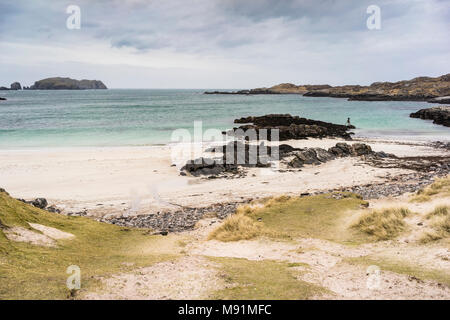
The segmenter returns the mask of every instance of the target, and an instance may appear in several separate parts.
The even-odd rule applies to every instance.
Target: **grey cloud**
[[[51,44],[56,41],[60,46],[76,41],[88,43],[97,42],[106,43],[114,48],[131,48],[143,54],[158,50],[197,55],[200,60],[212,56],[254,67],[260,79],[278,79],[284,82],[318,81],[325,76],[336,82],[348,73],[356,80],[346,82],[389,80],[395,80],[395,75],[419,72],[428,69],[432,72],[438,71],[441,61],[449,60],[450,45],[448,35],[450,24],[450,6],[447,0],[356,0],[352,1],[318,0],[145,0],[76,0],[82,11],[82,29],[76,32],[68,31],[65,27],[67,1],[21,0],[6,3],[0,0],[0,47],[2,41]],[[382,12],[382,30],[369,32],[366,27],[366,7],[371,4],[380,5]],[[442,73],[448,72],[448,66],[441,66]],[[380,72],[385,72],[388,76],[379,78]],[[421,61],[415,64],[410,61]]]

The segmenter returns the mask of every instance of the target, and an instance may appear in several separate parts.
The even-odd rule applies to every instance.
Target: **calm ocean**
[[[435,125],[430,121],[409,118],[409,114],[422,108],[434,106],[425,102],[369,102],[330,98],[310,98],[297,95],[256,95],[252,96],[232,95],[203,95],[204,90],[111,89],[105,90],[70,91],[0,91],[0,96],[7,97],[8,101],[0,101],[0,149],[36,147],[78,146],[107,146],[163,144],[170,142],[172,130],[180,128],[192,129],[194,121],[203,121],[203,128],[226,129],[232,127],[234,118],[252,115],[262,115],[272,113],[288,113],[308,118],[344,124],[348,116],[357,128],[355,136],[410,140],[450,140],[450,128]]]

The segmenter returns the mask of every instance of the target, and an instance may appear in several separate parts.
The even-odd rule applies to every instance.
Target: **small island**
[[[70,78],[55,77],[51,78],[48,78],[37,81],[27,90],[76,90],[99,89],[107,89],[103,82],[98,80],[85,80],[87,79],[79,80],[72,79]]]
[[[101,89],[107,89],[106,85],[102,81],[98,80],[85,80],[87,79],[79,80],[73,79],[66,77],[51,77],[53,78],[48,78],[37,81],[33,85],[29,87],[25,86],[23,88],[19,82],[15,82],[11,84],[9,88],[1,85],[0,90],[7,91],[11,90],[15,91],[20,90],[76,90]]]

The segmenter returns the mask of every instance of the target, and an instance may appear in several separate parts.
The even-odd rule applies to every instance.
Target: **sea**
[[[348,117],[355,128],[355,137],[410,141],[450,141],[450,128],[433,124],[432,121],[410,118],[409,114],[420,109],[435,106],[425,102],[395,101],[349,101],[345,99],[322,97],[305,97],[298,95],[204,95],[205,89],[109,89],[105,90],[5,91],[0,91],[0,96],[8,99],[0,102],[0,149],[10,149],[85,146],[143,146],[173,143],[173,131],[179,129],[185,129],[193,133],[195,122],[201,123],[202,130],[212,129],[225,130],[233,127],[233,120],[241,117],[280,113],[293,115],[345,125]]]

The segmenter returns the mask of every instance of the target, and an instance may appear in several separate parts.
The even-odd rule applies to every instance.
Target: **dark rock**
[[[351,138],[349,130],[356,127],[336,124],[293,116],[289,114],[269,114],[269,115],[254,117],[248,117],[237,119],[233,122],[241,124],[247,124],[233,129],[234,135],[240,137],[244,137],[248,140],[252,139],[252,133],[254,139],[263,139],[274,140],[269,129],[279,129],[279,141],[294,139],[305,139],[309,137],[314,137],[318,138],[327,137],[339,137],[351,140]]]
[[[4,101],[8,99],[1,97],[0,96],[0,101]]]
[[[57,208],[54,206],[50,206],[45,209],[45,210],[49,212],[56,213],[61,213],[61,210]]]
[[[330,147],[328,151],[324,149],[318,148],[311,148],[295,153],[295,157],[288,163],[288,165],[295,168],[299,168],[306,164],[311,164],[315,165],[327,162],[336,158],[337,157],[362,156],[363,155],[373,155],[373,152],[369,146],[365,144],[359,143],[355,143],[354,145],[350,145],[345,143],[337,143],[334,147]]]
[[[193,160],[189,160],[181,169],[180,175],[183,171],[190,174],[194,176],[207,175],[217,175],[226,171],[237,171],[237,165],[226,164],[220,163],[218,159],[204,158],[200,158]]]
[[[367,155],[372,153],[372,150],[370,146],[366,144],[360,143],[356,143],[352,145],[353,154],[356,156]]]
[[[337,157],[345,157],[350,156],[353,152],[353,150],[351,146],[345,143],[337,143],[335,146],[328,149],[328,152],[331,153]]]
[[[427,101],[427,102],[432,103],[446,104],[450,104],[450,96],[445,96],[441,97],[437,97]]]
[[[412,118],[417,118],[429,120],[433,120],[433,123],[443,125],[449,127],[450,127],[450,106],[438,106],[440,107],[435,107],[424,109],[422,109],[414,113],[411,113],[410,116]]]
[[[3,193],[5,193],[6,195],[10,195],[9,194],[5,189],[1,188],[0,187],[0,192]]]
[[[47,207],[48,203],[46,199],[44,198],[36,198],[35,200],[31,201],[31,204],[36,207],[41,209],[45,209]]]
[[[317,158],[320,162],[326,162],[335,159],[335,155],[323,149],[319,148],[314,148],[315,153]]]
[[[10,87],[11,90],[22,90],[21,84],[19,82],[15,82],[11,84]]]

